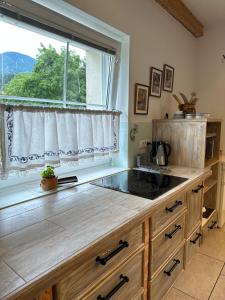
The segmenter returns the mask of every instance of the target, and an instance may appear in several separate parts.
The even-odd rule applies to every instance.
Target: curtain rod
[[[13,108],[14,109],[24,110],[23,109],[33,112],[31,111],[53,111],[70,112],[90,114],[108,114],[119,115],[123,113],[121,111],[113,110],[99,110],[91,109],[79,108],[75,108],[67,107],[67,108],[55,106],[50,106],[44,105],[42,106],[38,105],[18,104],[4,103],[0,103],[0,107],[1,111],[3,109],[5,110]]]
[[[39,20],[34,18],[36,17],[34,15],[33,18],[26,16],[26,15],[16,7],[14,5],[10,4],[5,1],[0,1],[0,14],[1,14],[10,18],[24,23],[38,28],[49,32],[63,37],[72,41],[74,41],[85,45],[92,48],[102,51],[111,55],[116,55],[116,50],[111,48],[108,48],[104,46],[79,36],[77,33],[69,32],[68,28],[63,28],[61,24],[60,29],[58,24],[51,24],[49,25],[47,20],[43,19]]]

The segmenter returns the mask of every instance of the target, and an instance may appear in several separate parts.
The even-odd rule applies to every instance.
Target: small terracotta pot
[[[40,184],[43,190],[46,191],[56,188],[58,184],[58,178],[56,177],[52,177],[54,178],[42,178],[41,183],[42,184]]]

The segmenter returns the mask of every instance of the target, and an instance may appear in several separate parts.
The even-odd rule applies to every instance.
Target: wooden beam
[[[203,32],[204,28],[202,24],[199,21],[192,13],[182,1],[183,0],[154,0],[158,3],[168,12],[177,20],[189,31],[196,37],[200,37],[203,36]]]

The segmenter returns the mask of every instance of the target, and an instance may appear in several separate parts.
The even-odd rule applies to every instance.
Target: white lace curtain
[[[53,108],[9,105],[1,105],[0,106],[0,137],[1,141],[0,152],[0,174],[2,178],[7,177],[8,173],[12,171],[24,171],[43,166],[47,164],[56,165],[61,165],[65,163],[71,164],[81,159],[91,159],[102,156],[108,155],[119,150],[119,125],[120,113],[113,111],[103,111],[72,109]]]

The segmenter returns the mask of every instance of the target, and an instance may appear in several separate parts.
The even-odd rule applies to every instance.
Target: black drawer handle
[[[209,229],[213,229],[217,223],[217,221],[213,221],[215,222],[211,222],[213,223],[209,226],[208,227]]]
[[[176,233],[178,231],[183,228],[180,226],[182,225],[176,225],[175,223],[175,229],[171,232],[170,233],[166,233],[165,236],[166,237],[170,239],[174,238],[173,237]]]
[[[191,243],[196,244],[196,243],[198,240],[202,235],[201,233],[196,233],[196,238],[194,240],[190,240]]]
[[[165,209],[167,212],[172,212],[179,206],[183,204],[183,202],[179,200],[180,201],[177,200],[174,205],[168,208],[167,206]]]
[[[120,277],[119,277],[121,281],[104,297],[100,295],[97,296],[97,300],[107,300],[111,298],[122,286],[128,282],[129,282],[129,278],[128,277],[121,274]]]
[[[173,259],[174,263],[172,267],[167,271],[164,271],[164,272],[167,276],[171,276],[172,274],[172,273],[176,267],[180,264],[180,260],[176,259]]]
[[[204,185],[198,185],[198,187],[197,188],[192,190],[193,193],[197,193],[204,188]]]
[[[117,254],[125,248],[129,247],[129,243],[126,241],[124,241],[120,240],[119,242],[119,246],[114,250],[106,256],[101,258],[99,255],[96,259],[96,262],[101,264],[102,265],[106,265],[107,261],[111,259],[111,258]]]

